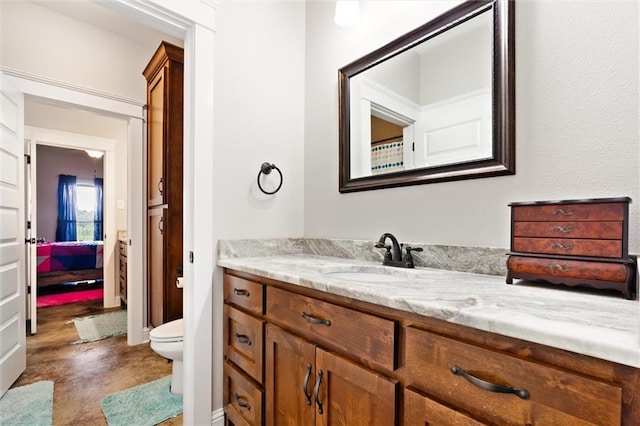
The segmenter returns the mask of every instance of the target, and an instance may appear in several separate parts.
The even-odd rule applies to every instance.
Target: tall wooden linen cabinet
[[[148,107],[147,126],[147,196],[148,218],[147,222],[148,290],[148,311],[150,324],[155,327],[172,320],[181,318],[183,314],[183,291],[176,286],[178,270],[182,266],[183,254],[183,64],[184,53],[183,49],[163,41],[142,73],[147,81],[147,103]]]

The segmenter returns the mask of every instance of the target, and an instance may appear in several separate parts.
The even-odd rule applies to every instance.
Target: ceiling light
[[[89,150],[85,150],[85,151],[91,158],[95,158],[98,159],[103,157],[104,153],[103,151]]]
[[[359,2],[354,0],[337,0],[336,3],[334,20],[337,25],[341,27],[349,27],[355,25],[359,22],[360,18],[359,7]]]

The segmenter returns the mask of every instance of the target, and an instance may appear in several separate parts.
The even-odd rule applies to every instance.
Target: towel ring
[[[283,176],[280,170],[275,164],[271,164],[267,162],[263,162],[261,166],[257,178],[257,183],[260,190],[264,193],[268,195],[272,195],[279,191],[283,183]],[[261,185],[260,180],[261,173],[266,175],[270,174],[273,169],[274,169],[279,173],[280,177],[280,182],[278,186],[275,190],[270,192],[265,190]]]

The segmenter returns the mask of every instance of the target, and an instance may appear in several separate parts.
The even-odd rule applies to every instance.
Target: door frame
[[[215,9],[219,1],[206,0],[177,2],[157,0],[115,0],[101,4],[140,22],[185,40],[184,83],[184,270],[184,386],[183,403],[185,424],[224,424],[224,414],[222,406],[222,303],[217,299],[214,307],[214,294],[221,295],[221,268],[217,267],[217,235],[221,234],[214,213],[215,189],[212,164],[215,144],[213,132],[214,94]],[[70,91],[67,83],[44,79],[47,83],[43,84],[41,76],[30,76],[29,80],[22,77],[22,89],[39,86],[33,95],[50,99],[71,98],[76,105],[84,105],[80,101],[93,101],[94,109],[114,112],[129,119],[129,136],[142,141],[143,119],[141,108],[116,96],[107,96],[78,87]],[[129,208],[128,235],[133,247],[137,240],[136,253],[142,256],[143,226],[134,227],[130,218],[141,221],[146,218],[141,198],[131,198],[144,193],[144,188],[129,175],[130,181],[136,185],[136,191],[128,191]],[[135,318],[128,312],[128,323],[143,326],[142,311]],[[142,327],[131,330],[139,334],[142,341]],[[140,146],[135,146],[133,155],[139,155]],[[144,173],[141,169],[138,162],[138,174]],[[48,93],[44,97],[36,93]],[[217,321],[213,321],[214,309]]]
[[[29,126],[24,127],[24,138],[29,141],[30,148],[32,176],[37,176],[38,161],[36,145],[43,145],[80,150],[89,149],[104,151],[103,162],[104,195],[103,208],[103,280],[104,284],[103,293],[103,304],[105,308],[120,306],[120,298],[116,293],[115,270],[116,260],[115,256],[117,239],[115,222],[116,212],[115,177],[115,149],[116,141],[112,139]],[[37,316],[37,257],[35,244],[30,246],[30,271],[28,278],[31,285],[30,301],[31,305],[32,335],[37,329],[37,323],[34,328]],[[37,238],[37,181],[31,181],[31,234]]]

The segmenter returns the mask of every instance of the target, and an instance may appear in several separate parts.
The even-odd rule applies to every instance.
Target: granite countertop
[[[640,310],[638,301],[625,300],[621,296],[584,291],[575,291],[520,282],[506,286],[504,276],[488,275],[428,268],[407,269],[386,267],[376,262],[306,254],[302,253],[254,257],[221,258],[217,261],[220,266],[334,294],[443,320],[453,323],[546,345],[635,367],[640,367]],[[357,272],[385,274],[385,280],[378,279],[374,282],[356,281],[335,273]]]

